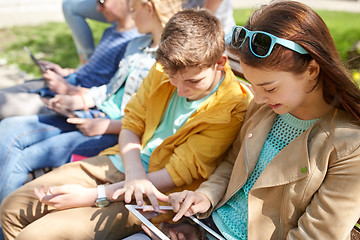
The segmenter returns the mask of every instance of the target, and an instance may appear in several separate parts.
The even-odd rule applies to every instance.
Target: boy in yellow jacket
[[[157,61],[148,74],[138,91],[129,102],[125,110],[118,146],[105,150],[100,156],[65,165],[23,186],[5,199],[1,209],[1,222],[5,236],[9,239],[84,239],[117,239],[125,237],[140,230],[139,221],[123,206],[134,198],[139,206],[143,204],[143,194],[147,197],[157,211],[158,207],[157,197],[160,201],[168,198],[160,192],[178,191],[182,189],[195,189],[202,182],[209,177],[221,161],[222,157],[233,141],[240,128],[248,105],[253,95],[236,78],[228,65],[225,50],[224,35],[220,21],[206,10],[185,10],[174,15],[165,27],[156,56]]]

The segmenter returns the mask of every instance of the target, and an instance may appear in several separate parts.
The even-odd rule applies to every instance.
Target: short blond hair
[[[150,1],[153,4],[158,17],[163,27],[164,27],[171,17],[177,12],[182,10],[183,0],[140,0],[145,3]]]

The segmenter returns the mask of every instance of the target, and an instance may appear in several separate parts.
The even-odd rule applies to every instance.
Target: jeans
[[[48,167],[57,167],[69,162],[72,154],[76,154],[89,157],[97,155],[101,151],[118,143],[118,135],[109,134],[90,137],[84,135],[77,129],[75,125],[67,123],[66,118],[56,114],[41,114],[36,115],[6,118],[0,122],[0,198],[0,204],[6,196],[24,184],[29,172],[38,169]]]
[[[72,33],[72,36],[77,49],[79,55],[81,54],[87,61],[92,54],[95,48],[94,43],[92,32],[86,20],[88,18],[99,21],[103,22],[107,22],[103,14],[96,10],[97,4],[97,0],[63,0],[62,7],[64,17]]]
[[[0,89],[0,120],[4,118],[22,115],[29,115],[47,113],[54,112],[48,108],[41,99],[39,95],[30,93],[32,91],[45,87],[45,82],[41,79],[36,80],[28,81],[27,82],[8,88]]]
[[[53,111],[47,107],[45,103],[41,99],[41,97],[51,97],[55,95],[55,93],[51,92],[43,79],[36,79],[34,80],[26,81],[25,83],[17,85],[12,87],[0,89],[0,120],[9,117],[29,115],[49,113],[53,113]],[[73,73],[65,77],[68,82],[73,85],[78,85],[79,83],[77,79],[77,73]]]
[[[124,240],[151,240],[151,238],[144,232],[140,232],[138,233],[137,233],[123,239]]]

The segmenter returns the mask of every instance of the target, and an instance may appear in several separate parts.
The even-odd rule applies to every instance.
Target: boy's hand
[[[159,210],[159,205],[158,200],[165,202],[169,201],[168,200],[168,197],[162,193],[153,185],[151,181],[146,178],[142,178],[144,179],[137,179],[131,180],[129,181],[125,180],[124,185],[125,186],[121,189],[116,190],[113,195],[113,199],[117,199],[120,195],[124,195],[124,200],[126,203],[130,203],[133,195],[134,195],[136,202],[138,206],[142,206],[143,204],[143,197],[144,193],[147,196],[151,203],[154,209],[154,211],[158,212]]]
[[[178,213],[174,216],[173,221],[178,221],[183,215],[188,216],[193,215],[197,213],[203,213],[207,211],[211,206],[211,202],[210,201],[204,194],[196,192],[190,191],[184,190],[186,191],[175,193],[173,193],[169,195],[169,203],[173,206],[174,212]]]
[[[78,184],[68,184],[60,186],[50,186],[46,192],[44,185],[39,188],[34,188],[34,192],[37,198],[40,202],[53,207],[57,209],[66,209],[78,207],[92,206],[94,204],[97,197],[97,188],[86,188]]]
[[[48,86],[50,90],[56,93],[61,94],[68,94],[69,88],[70,88],[69,84],[64,77],[57,73],[51,70],[47,70],[46,72],[42,74],[43,77],[47,83]]]
[[[90,137],[100,135],[106,134],[109,127],[111,121],[110,119],[98,118],[91,119],[83,118],[69,118],[68,117],[67,122],[71,124],[75,124],[78,129],[85,135]]]

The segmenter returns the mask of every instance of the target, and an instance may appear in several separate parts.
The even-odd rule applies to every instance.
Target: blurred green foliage
[[[360,40],[360,24],[356,24],[360,18],[360,14],[356,13],[331,11],[316,11],[321,16],[328,27],[331,34],[333,38],[338,51],[343,61],[347,61],[347,53],[356,42]],[[238,9],[234,11],[234,15],[237,25],[244,25],[250,15],[252,11],[251,9]]]
[[[336,11],[316,11],[322,17],[328,28],[334,40],[337,50],[345,65],[348,61],[347,54],[352,47],[360,40],[360,24],[357,24],[360,18],[360,14],[356,13]],[[234,9],[234,15],[237,25],[244,25],[251,14],[253,10],[249,9]],[[360,76],[359,69],[352,69],[353,77],[356,82],[360,87]]]
[[[70,31],[66,23],[47,23],[36,26],[23,26],[0,29],[0,39],[3,39],[0,43],[0,59],[5,59],[10,64],[16,64],[20,69],[36,76],[40,76],[39,70],[35,67],[30,58],[23,49],[24,46],[27,46],[37,58],[51,61],[59,64],[64,67],[76,68],[79,62],[74,43],[73,42]],[[337,49],[345,64],[347,60],[347,53],[354,44],[360,40],[360,24],[355,24],[359,19],[359,13],[329,11],[317,11],[326,23],[334,39]],[[95,42],[98,43],[104,30],[104,29],[110,25],[94,21],[89,20],[89,24],[93,32]],[[235,9],[234,15],[237,25],[244,25],[252,11],[251,9]],[[354,78],[358,75],[358,71],[354,71]]]
[[[25,51],[23,46],[27,46],[36,58],[51,61],[59,64],[63,67],[74,68],[78,67],[79,61],[75,46],[72,39],[71,33],[66,23],[48,23],[35,26],[18,26],[10,28],[0,29],[0,39],[2,39],[0,46],[0,58],[6,60],[8,64],[15,64],[22,70],[28,73],[36,76],[40,76],[40,72],[34,65],[30,58]],[[110,24],[106,24],[90,20],[89,24],[92,29],[96,45],[99,42],[103,32]]]

